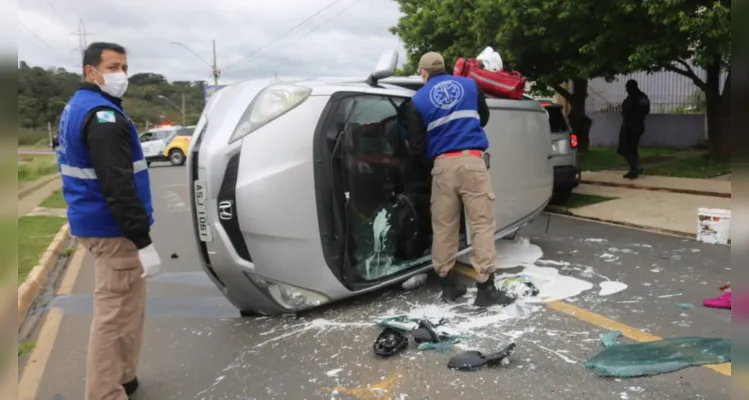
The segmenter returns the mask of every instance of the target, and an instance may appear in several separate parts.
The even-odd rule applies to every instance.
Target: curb
[[[638,190],[661,191],[682,194],[698,195],[703,196],[723,198],[732,198],[732,194],[728,193],[716,192],[699,190],[685,189],[669,188],[631,184],[595,181],[581,180],[580,184],[625,188]]]
[[[22,285],[18,287],[18,330],[22,327],[29,311],[41,289],[47,281],[48,276],[58,259],[61,250],[70,236],[70,231],[69,224],[65,223],[41,257],[38,264],[34,267],[26,278]]]
[[[34,182],[40,182],[32,187],[27,188],[22,191],[18,192],[18,199],[22,199],[31,193],[44,186],[52,181],[60,176],[56,174],[53,174],[48,177],[43,177]]]
[[[693,234],[680,231],[636,224],[591,217],[577,215],[568,209],[563,207],[558,208],[556,207],[548,207],[544,210],[550,213],[568,216],[572,217],[615,225],[639,229],[659,233],[688,238],[695,239],[695,235]]]

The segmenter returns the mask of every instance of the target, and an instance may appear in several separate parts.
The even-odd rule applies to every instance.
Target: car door
[[[151,131],[141,134],[140,139],[142,149],[145,157],[150,158],[154,157],[158,155],[157,148],[156,148],[158,140],[154,137],[157,132]]]
[[[174,131],[170,130],[165,131],[161,131],[156,133],[154,142],[153,146],[157,156],[162,155],[166,149],[167,146],[172,137]]]

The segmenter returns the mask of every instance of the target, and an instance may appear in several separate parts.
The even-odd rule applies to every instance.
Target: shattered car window
[[[349,116],[344,127],[344,155],[343,159],[346,191],[346,214],[348,222],[348,252],[355,274],[364,280],[376,280],[399,272],[428,260],[431,241],[430,232],[428,176],[418,177],[424,184],[420,192],[406,189],[410,186],[404,174],[408,160],[408,153],[399,128],[402,124],[398,117],[398,107],[404,99],[390,98],[379,96],[358,96],[343,106]]]

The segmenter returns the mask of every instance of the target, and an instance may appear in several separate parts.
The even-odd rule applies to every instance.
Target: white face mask
[[[94,68],[99,74],[101,74],[104,80],[104,85],[98,85],[104,93],[106,93],[116,98],[122,98],[126,91],[128,87],[129,80],[127,74],[123,72],[110,73],[104,74]]]

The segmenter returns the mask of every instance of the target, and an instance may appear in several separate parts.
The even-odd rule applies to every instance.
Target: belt
[[[450,152],[441,154],[435,157],[435,159],[446,157],[456,157],[464,155],[469,155],[481,158],[482,157],[484,152],[479,150],[461,150],[463,151]]]

